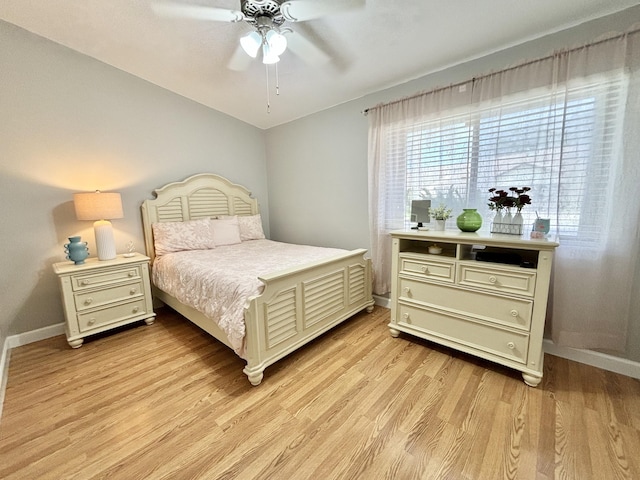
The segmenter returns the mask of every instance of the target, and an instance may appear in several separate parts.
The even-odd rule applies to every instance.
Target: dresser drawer
[[[145,306],[145,301],[143,297],[142,299],[136,301],[114,306],[108,308],[85,312],[86,313],[78,313],[78,322],[80,331],[84,332],[98,328],[104,325],[120,322],[127,319],[143,315],[146,313]]]
[[[444,312],[410,306],[405,304],[399,304],[398,316],[397,321],[401,325],[415,329],[440,338],[524,364],[527,362],[528,334],[510,331],[476,322]]]
[[[525,299],[503,296],[496,294],[472,291],[449,286],[423,282],[417,280],[400,277],[399,282],[399,292],[400,300],[412,302],[417,302],[483,319],[489,322],[494,322],[511,327],[529,331],[531,322],[534,301]]]
[[[454,279],[455,270],[453,262],[446,262],[432,261],[425,259],[400,256],[400,272],[419,276],[424,278],[453,283]]]
[[[138,297],[144,295],[143,285],[141,281],[139,282],[122,285],[74,294],[75,305],[78,312],[108,304]]]
[[[492,291],[522,295],[533,296],[535,291],[536,272],[523,269],[492,268],[473,264],[458,264],[458,270],[457,283],[463,285],[477,287]]]
[[[118,268],[101,270],[98,272],[74,275],[70,278],[73,291],[80,291],[101,286],[108,285],[114,283],[120,283],[127,280],[141,279],[141,270],[139,265],[132,265],[125,268]]]

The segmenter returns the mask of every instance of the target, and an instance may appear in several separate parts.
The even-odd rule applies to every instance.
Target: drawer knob
[[[89,285],[90,281],[89,283],[89,280],[86,279],[81,281],[81,285]]]
[[[90,297],[88,298],[84,301],[85,306],[86,305],[91,305],[89,304],[93,303],[93,298]]]
[[[135,272],[131,271],[128,273],[129,278],[130,277],[131,277],[135,276]]]
[[[137,290],[136,288],[131,288],[130,290],[130,294],[132,295],[136,294]]]
[[[515,344],[512,342],[508,342],[507,345],[510,350],[514,350],[515,348]]]
[[[90,326],[95,324],[96,320],[95,318],[91,318],[90,320],[89,318],[88,325]]]
[[[405,320],[408,320],[409,318],[409,313],[405,313],[402,315]]]
[[[137,306],[132,309],[132,313],[137,313],[139,311],[139,307]]]
[[[404,287],[404,292],[408,295],[412,294],[411,293],[411,291],[410,287]]]
[[[511,316],[514,317],[518,317],[519,313],[517,310],[513,309],[510,312]]]
[[[496,277],[492,275],[492,276],[488,277],[490,278],[488,279],[491,284],[493,284],[497,283],[497,279]]]
[[[426,274],[429,273],[429,270],[427,266],[422,266],[421,268],[422,272]]]

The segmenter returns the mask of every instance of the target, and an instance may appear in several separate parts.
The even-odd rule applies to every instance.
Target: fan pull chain
[[[269,65],[265,63],[266,86],[266,108],[268,115],[270,112],[270,102],[269,79]],[[279,78],[278,65],[279,64],[275,63],[275,87],[276,95],[279,96]]]
[[[266,82],[266,95],[267,105],[266,103],[267,108],[267,112],[269,115],[270,111],[270,103],[269,84],[269,77],[268,66],[269,65],[265,64]]]

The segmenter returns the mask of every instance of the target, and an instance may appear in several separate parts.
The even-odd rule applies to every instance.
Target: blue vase
[[[74,236],[68,238],[70,243],[64,244],[66,256],[67,259],[73,261],[77,265],[83,264],[85,260],[89,255],[87,246],[87,242],[81,242],[81,236]]]

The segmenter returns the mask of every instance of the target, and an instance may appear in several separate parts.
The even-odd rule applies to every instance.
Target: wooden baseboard
[[[388,297],[377,295],[373,295],[374,300],[376,305],[386,308],[390,308],[390,300]]]
[[[64,334],[64,323],[61,323],[45,327],[25,333],[8,336],[3,343],[2,348],[2,353],[0,357],[0,419],[2,415],[2,410],[8,374],[10,358],[10,350],[17,347],[42,340]]]
[[[49,338],[63,334],[64,334],[64,323],[61,323],[49,326],[38,329],[20,334],[8,336],[6,340],[9,349],[24,345]]]
[[[581,349],[577,349],[555,345],[553,341],[549,339],[544,339],[543,344],[545,353],[592,366],[638,379],[640,379],[640,362],[638,362],[590,350]]]
[[[2,347],[2,351],[0,357],[0,420],[1,420],[6,387],[8,375],[9,356],[10,354],[8,344],[8,337],[3,343]]]

